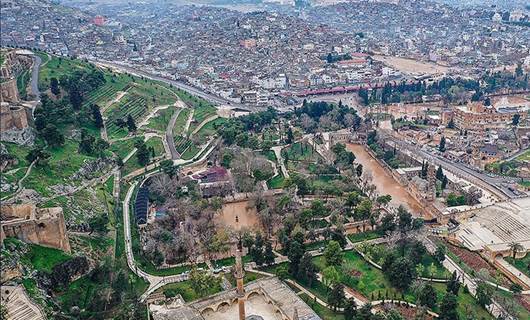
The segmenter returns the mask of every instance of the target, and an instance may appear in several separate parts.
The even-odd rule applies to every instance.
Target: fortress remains
[[[7,237],[15,237],[25,242],[60,249],[68,253],[71,250],[64,220],[63,211],[61,207],[45,208],[37,208],[32,204],[23,204],[19,205],[2,205],[0,208],[0,216],[1,220],[0,227],[0,241],[2,242]]]

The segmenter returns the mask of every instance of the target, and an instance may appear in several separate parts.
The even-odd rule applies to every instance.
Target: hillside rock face
[[[49,285],[53,288],[67,287],[68,284],[78,279],[89,271],[90,267],[89,262],[87,258],[83,256],[77,256],[72,259],[65,262],[54,267],[49,277],[50,281]]]

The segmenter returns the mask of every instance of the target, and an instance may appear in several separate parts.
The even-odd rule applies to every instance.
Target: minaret
[[[235,276],[237,284],[237,291],[239,311],[239,320],[245,320],[245,293],[243,280],[244,276],[244,272],[243,267],[241,253],[242,255],[242,244],[241,239],[239,239],[236,252],[236,257]]]

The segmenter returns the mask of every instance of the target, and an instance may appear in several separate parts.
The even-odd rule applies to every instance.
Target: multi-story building
[[[459,129],[468,130],[477,130],[501,128],[505,127],[511,123],[515,115],[519,115],[521,120],[527,119],[526,118],[527,113],[525,111],[526,107],[510,106],[497,107],[491,106],[486,106],[480,102],[473,102],[463,106],[455,106],[453,109],[453,117],[455,124]]]

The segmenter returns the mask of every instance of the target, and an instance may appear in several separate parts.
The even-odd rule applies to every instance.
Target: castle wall
[[[35,208],[35,205],[21,204],[23,205],[1,206],[0,211],[2,218],[0,236],[0,241],[7,237],[15,237],[25,242],[60,249],[67,252],[71,250],[65,224],[62,208],[49,208],[43,209]]]

